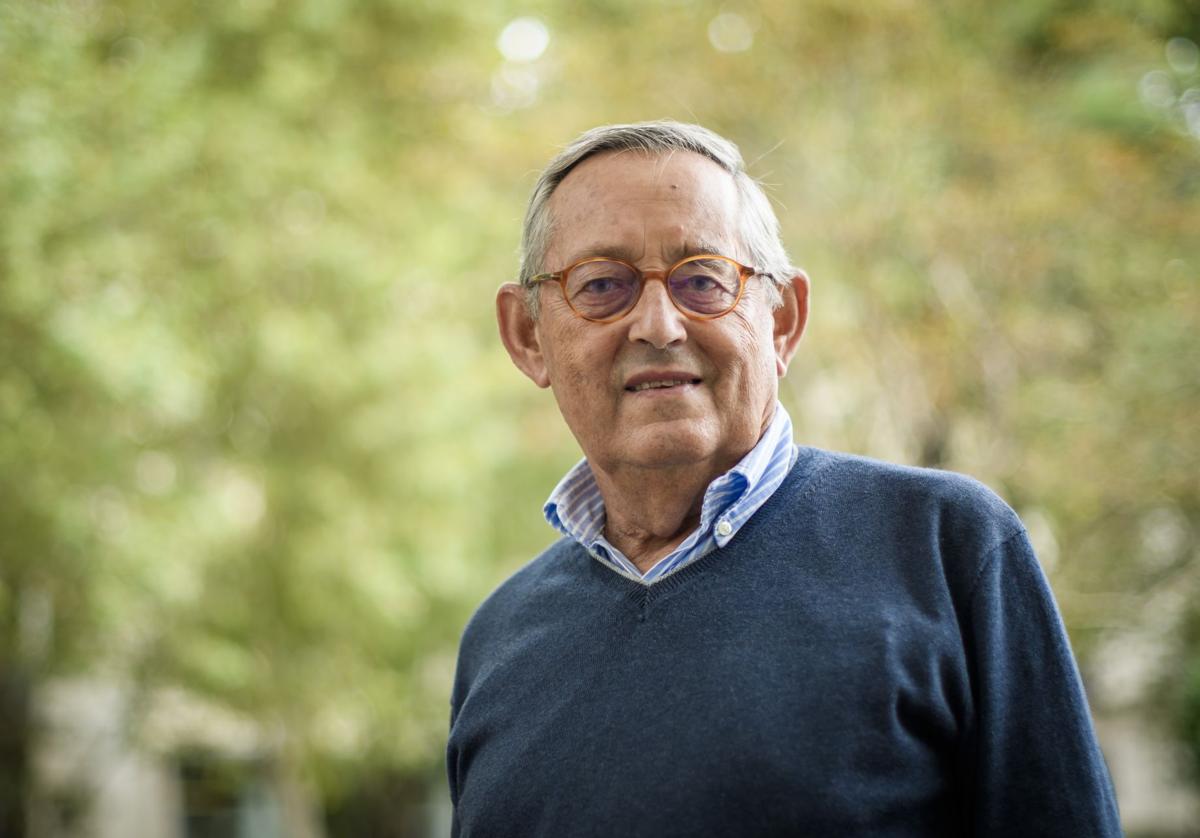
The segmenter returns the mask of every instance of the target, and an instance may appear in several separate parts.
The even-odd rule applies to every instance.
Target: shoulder
[[[552,599],[558,594],[579,584],[580,568],[586,566],[587,555],[580,546],[564,536],[515,572],[495,589],[478,607],[466,625],[461,642],[460,658],[493,638],[507,636],[510,628],[518,622],[544,599]]]
[[[813,477],[823,490],[858,496],[873,496],[895,503],[926,503],[938,508],[972,510],[985,515],[1012,516],[1012,510],[995,492],[977,479],[957,472],[895,464],[867,457],[837,452],[801,448],[814,459],[812,470]]]
[[[900,465],[861,456],[802,447],[796,471],[808,475],[792,489],[791,506],[814,516],[821,530],[927,545],[938,552],[968,553],[978,556],[992,550],[1024,529],[1017,515],[997,493],[973,477],[949,471]]]
[[[536,557],[522,566],[497,587],[481,604],[476,614],[476,618],[496,612],[503,612],[523,606],[531,595],[544,590],[549,585],[569,585],[574,575],[571,566],[577,554],[583,554],[582,548],[573,540],[564,536],[555,541]]]

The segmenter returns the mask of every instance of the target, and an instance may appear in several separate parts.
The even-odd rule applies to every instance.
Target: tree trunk
[[[290,838],[325,838],[326,833],[312,792],[302,780],[285,751],[280,753],[272,773],[281,809],[282,833]]]
[[[29,782],[31,730],[30,681],[19,667],[0,665],[0,760],[0,835],[20,838],[27,834],[26,825],[25,800]]]

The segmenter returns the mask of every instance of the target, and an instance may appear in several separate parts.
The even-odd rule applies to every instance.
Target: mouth
[[[630,392],[642,392],[648,390],[666,389],[698,384],[700,383],[700,379],[688,379],[684,380],[667,380],[646,382],[631,386],[625,388]]]
[[[624,389],[628,392],[637,393],[652,391],[664,391],[688,389],[701,383],[701,378],[682,373],[671,372],[665,373],[652,373],[639,374],[633,377],[627,382]]]

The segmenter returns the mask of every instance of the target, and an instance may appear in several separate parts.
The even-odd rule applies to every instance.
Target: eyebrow
[[[732,258],[726,251],[729,245],[718,245],[704,238],[690,238],[680,247],[672,248],[668,253],[668,261],[673,263],[689,257],[704,254],[722,255]],[[572,264],[584,259],[599,257],[607,257],[634,264],[642,257],[631,248],[624,245],[594,245],[583,248],[571,259]]]

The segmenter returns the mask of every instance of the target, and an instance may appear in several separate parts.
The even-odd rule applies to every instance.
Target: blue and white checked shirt
[[[783,406],[777,403],[775,414],[759,442],[736,466],[710,483],[703,500],[699,525],[676,549],[642,574],[632,562],[606,540],[603,534],[606,518],[604,503],[587,460],[583,459],[572,468],[553,490],[543,509],[547,521],[557,530],[581,544],[592,556],[617,572],[648,585],[687,565],[719,547],[724,547],[779,486],[795,461],[797,449],[792,437],[792,422]]]

